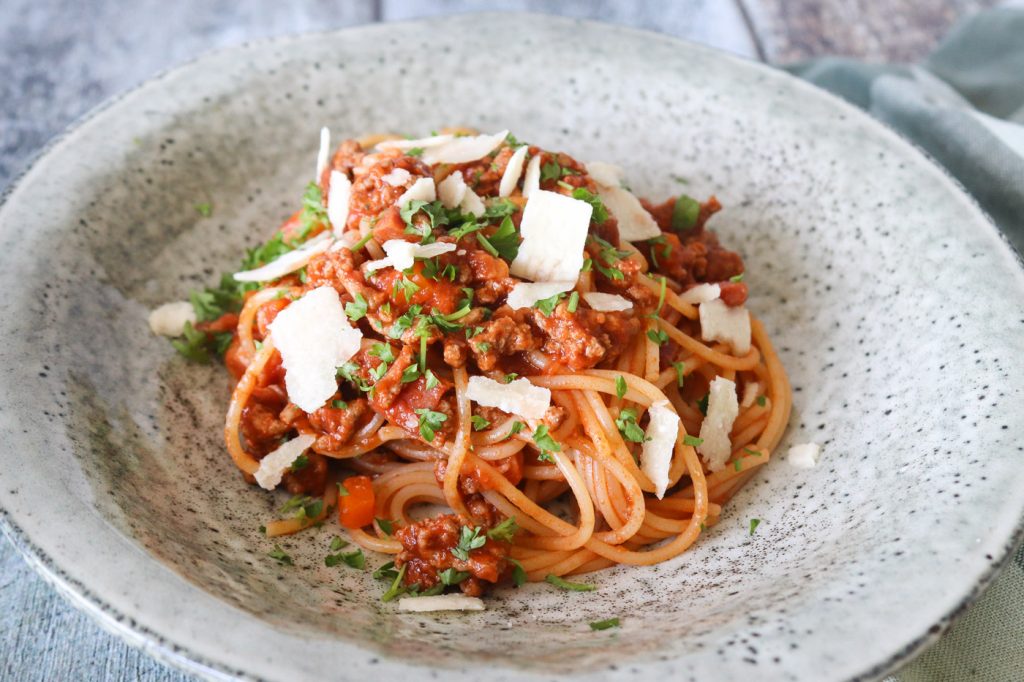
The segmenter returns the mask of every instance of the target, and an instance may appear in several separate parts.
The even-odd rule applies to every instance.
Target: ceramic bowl
[[[529,680],[574,675],[597,679],[833,680],[878,678],[933,639],[990,579],[1021,534],[1024,359],[1024,279],[1020,264],[987,218],[951,179],[903,140],[844,103],[774,70],[669,38],[596,24],[533,16],[475,15],[295,37],[215,53],[157,78],[102,108],[52,143],[10,191],[0,212],[0,500],[8,533],[30,560],[77,604],[156,657],[205,676],[276,679]],[[223,449],[220,432],[229,386],[223,369],[188,364],[146,327],[147,310],[215,279],[293,210],[314,169],[319,128],[326,123],[338,139],[380,130],[419,134],[450,124],[511,130],[522,140],[625,166],[632,188],[648,196],[716,194],[726,207],[711,226],[747,260],[752,309],[766,322],[792,378],[796,407],[783,445],[813,440],[825,445],[820,466],[804,472],[777,458],[730,504],[722,522],[685,555],[659,566],[608,570],[592,576],[597,592],[568,594],[543,584],[497,591],[483,614],[401,614],[379,600],[382,589],[366,572],[322,565],[334,529],[324,527],[279,542],[296,562],[283,567],[266,556],[274,545],[257,531],[284,498],[245,485]],[[592,633],[587,622],[620,616],[621,628]]]

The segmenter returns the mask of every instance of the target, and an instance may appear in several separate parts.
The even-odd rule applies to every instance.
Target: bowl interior
[[[722,680],[760,669],[765,678],[827,669],[839,679],[879,668],[948,615],[998,557],[1019,518],[1021,421],[1009,417],[1021,403],[1021,274],[1012,256],[974,206],[909,147],[851,110],[789,79],[711,52],[643,34],[565,21],[474,17],[308,37],[214,55],[157,81],[82,127],[31,173],[2,213],[9,344],[0,353],[6,361],[3,429],[22,454],[4,453],[5,507],[16,511],[49,480],[53,495],[72,498],[168,570],[296,642],[355,643],[376,655],[438,666],[496,665],[505,674],[628,670],[642,663],[718,672]],[[687,554],[655,567],[623,567],[594,574],[596,593],[567,593],[542,584],[498,591],[481,615],[399,615],[367,572],[323,566],[334,525],[277,541],[296,561],[285,568],[266,556],[275,544],[257,531],[287,497],[246,486],[225,453],[220,435],[230,386],[222,368],[189,365],[146,328],[147,310],[215,279],[292,212],[314,169],[318,126],[329,125],[336,140],[376,131],[421,134],[452,124],[511,130],[523,141],[625,166],[633,190],[656,199],[683,191],[700,199],[714,193],[726,208],[710,224],[747,262],[751,310],[765,322],[792,380],[796,408],[779,454],[728,507],[720,523]],[[812,440],[824,444],[823,462],[811,472],[790,468],[782,455],[788,444]],[[613,616],[622,618],[621,629],[594,633],[586,623]],[[237,642],[240,668],[269,654]],[[169,574],[162,568],[138,578],[159,587]],[[208,201],[214,214],[203,218],[194,206]],[[316,660],[334,660],[328,646]]]

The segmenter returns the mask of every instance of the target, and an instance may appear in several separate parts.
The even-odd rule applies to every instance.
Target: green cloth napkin
[[[892,127],[921,148],[956,177],[996,222],[1018,253],[1024,253],[1024,7],[1019,3],[982,12],[961,22],[922,65],[876,65],[830,57],[789,66],[787,70],[850,101]],[[997,580],[941,639],[886,682],[994,681],[1024,680],[1024,546]]]

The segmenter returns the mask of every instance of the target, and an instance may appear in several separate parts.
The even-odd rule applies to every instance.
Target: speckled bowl
[[[656,35],[546,17],[487,15],[363,28],[282,40],[216,53],[156,79],[106,106],[56,141],[11,190],[1,210],[0,495],[7,532],[41,572],[103,624],[175,665],[212,677],[425,680],[533,680],[570,674],[591,679],[837,680],[878,678],[933,639],[990,579],[1021,532],[1024,358],[1024,278],[1018,261],[974,202],[920,153],[868,117],[811,87],[765,67]],[[543,585],[498,591],[484,614],[399,615],[367,573],[322,565],[333,529],[315,530],[281,542],[297,563],[285,568],[266,557],[273,544],[256,531],[282,499],[245,485],[224,452],[219,432],[229,387],[222,369],[188,365],[146,328],[146,310],[215,278],[292,210],[313,171],[318,127],[324,123],[339,137],[374,131],[424,132],[451,123],[512,130],[523,140],[626,166],[633,189],[657,198],[679,191],[678,175],[692,195],[717,194],[726,208],[712,224],[747,259],[753,309],[766,321],[793,380],[796,406],[785,444],[815,439],[826,446],[818,469],[798,471],[779,458],[736,498],[719,524],[692,551],[662,566],[610,570],[593,576],[596,593],[565,593]],[[591,633],[586,622],[618,615],[620,629]],[[212,202],[213,216],[201,217],[194,205]]]

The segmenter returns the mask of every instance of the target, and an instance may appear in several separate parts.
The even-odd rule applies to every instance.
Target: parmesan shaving
[[[597,292],[588,292],[583,294],[583,298],[591,308],[597,311],[604,312],[623,311],[632,309],[633,305],[632,301],[620,295]]]
[[[317,158],[316,173],[315,177],[318,184],[321,177],[329,162],[330,144],[330,130],[325,126],[320,130],[320,144]]]
[[[745,355],[749,352],[751,345],[751,326],[748,312],[743,306],[729,307],[720,298],[700,304],[699,311],[702,339],[706,341],[719,341],[729,344],[734,352],[739,355]]]
[[[526,168],[523,184],[522,196],[527,199],[531,194],[539,189],[541,170],[541,156],[539,154],[531,158]]]
[[[694,305],[714,300],[720,297],[721,288],[719,284],[710,284],[705,283],[696,285],[679,295],[680,300],[686,303]]]
[[[528,146],[524,145],[516,149],[507,164],[499,185],[499,197],[508,197],[515,189],[522,174],[525,158],[528,151]]]
[[[553,282],[576,281],[583,264],[583,252],[593,210],[589,203],[559,194],[538,189],[532,193],[526,205],[520,225],[522,239],[518,254],[511,264],[510,271],[512,275],[537,282]]]
[[[792,446],[789,451],[787,460],[790,465],[796,468],[803,469],[810,469],[816,466],[820,458],[821,452],[821,448],[818,444],[811,442],[812,443],[799,444]]]
[[[233,275],[234,280],[242,282],[264,282],[274,280],[301,269],[316,255],[325,251],[331,246],[331,235],[325,232],[309,240],[298,249],[288,252],[271,262],[253,270],[238,272]]]
[[[467,186],[461,172],[456,171],[451,173],[437,185],[438,196],[444,207],[450,209],[460,206],[467,192]]]
[[[395,205],[402,209],[408,202],[421,200],[428,202],[433,202],[436,198],[436,188],[433,178],[429,177],[420,178],[400,196]]]
[[[621,186],[623,170],[615,165],[602,162],[591,162],[586,165],[587,172],[597,185],[598,193],[603,203],[610,213],[617,219],[620,237],[628,241],[637,241],[651,239],[661,235],[661,230],[652,217],[633,194]]]
[[[257,482],[265,490],[272,490],[281,482],[283,475],[299,456],[303,454],[315,441],[315,435],[300,435],[287,441],[261,459],[257,471],[253,474]]]
[[[731,454],[730,431],[739,411],[735,382],[721,377],[717,377],[710,383],[707,409],[707,413],[701,425],[699,437],[704,441],[695,447],[713,473],[723,469]]]
[[[759,382],[750,382],[745,385],[743,395],[739,405],[744,408],[750,407],[755,401],[761,389]]]
[[[389,240],[381,246],[388,257],[367,263],[366,267],[371,270],[379,270],[385,267],[392,267],[397,270],[402,271],[412,267],[416,258],[430,258],[456,250],[456,244],[447,242],[435,242],[427,245],[399,240]]]
[[[624,176],[624,172],[622,168],[616,165],[604,162],[590,162],[586,164],[586,171],[597,184],[609,187],[620,187]]]
[[[378,149],[387,149],[391,148],[400,150],[404,152],[414,149],[420,148],[425,149],[442,145],[454,139],[454,135],[447,134],[424,138],[414,139],[399,139],[382,141],[376,145]]]
[[[466,187],[465,195],[459,205],[460,209],[477,217],[481,216],[485,212],[486,207],[482,199],[470,188]]]
[[[420,159],[429,166],[439,163],[458,164],[476,161],[489,154],[507,138],[509,130],[505,130],[492,135],[484,135],[455,137],[442,144],[425,147]]]
[[[346,173],[332,169],[330,176],[327,206],[327,214],[335,235],[339,236],[344,233],[349,212],[352,185]]]
[[[657,498],[662,499],[669,484],[669,472],[679,429],[680,421],[675,412],[670,409],[668,401],[659,401],[651,405],[648,412],[649,422],[645,433],[646,439],[641,452],[641,469],[655,485]]]
[[[575,281],[562,281],[560,282],[543,282],[533,283],[523,282],[517,283],[507,297],[507,303],[513,310],[532,307],[536,302],[573,289],[575,285]]]
[[[361,331],[351,326],[335,289],[328,286],[322,286],[307,293],[283,309],[270,324],[270,337],[280,354],[285,371],[285,385],[289,400],[307,413],[316,411],[337,392],[336,368],[350,359],[360,349]]]
[[[197,320],[195,311],[191,303],[187,301],[164,303],[152,311],[147,318],[151,331],[155,334],[170,337],[182,336],[186,323],[195,324]]]
[[[481,599],[457,594],[443,594],[438,595],[415,597],[404,597],[399,599],[398,606],[399,610],[405,612],[465,611],[485,611],[485,604]]]
[[[482,406],[495,407],[505,412],[528,419],[537,420],[542,419],[551,402],[551,391],[546,388],[535,386],[528,380],[523,378],[507,383],[500,383],[489,378],[480,376],[470,376],[466,397]]]
[[[391,186],[400,187],[406,186],[411,178],[411,174],[408,170],[401,168],[395,168],[381,178],[383,182]]]

